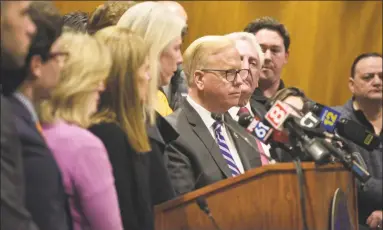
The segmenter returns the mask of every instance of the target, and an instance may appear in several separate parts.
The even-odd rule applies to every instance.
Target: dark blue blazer
[[[25,181],[25,187],[26,207],[31,214],[34,221],[40,230],[65,230],[72,229],[71,219],[69,213],[67,198],[65,193],[59,168],[43,137],[37,129],[30,113],[26,107],[17,99],[11,96],[9,100],[11,104],[13,111],[17,133],[21,142]]]
[[[1,225],[0,229],[12,229],[35,230],[37,229],[32,220],[31,216],[25,207],[25,196],[24,179],[21,149],[21,145],[15,128],[12,108],[8,100],[1,95],[1,143],[1,209]]]

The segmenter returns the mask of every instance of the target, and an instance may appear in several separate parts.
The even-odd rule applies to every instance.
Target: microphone
[[[336,130],[338,134],[348,139],[362,147],[370,151],[377,149],[381,142],[378,136],[368,131],[361,125],[355,121],[346,119],[345,118],[341,118],[337,124],[336,126]]]
[[[267,113],[266,112],[265,118],[275,129],[283,131],[283,128],[287,128],[291,134],[295,136],[301,143],[303,149],[313,158],[316,163],[325,163],[330,155],[330,153],[326,147],[316,138],[312,138],[308,137],[306,133],[294,121],[291,114],[292,112],[290,107],[278,100],[273,105]]]
[[[239,117],[238,122],[241,126],[247,130],[252,136],[266,144],[270,144],[270,141],[275,141],[279,143],[284,143],[284,144],[289,142],[289,139],[287,133],[285,132],[272,129],[269,125],[265,124],[267,122],[263,122],[254,117],[249,114],[241,114]]]
[[[216,222],[208,206],[207,202],[205,198],[200,196],[196,198],[196,202],[199,207],[209,218],[214,226],[216,230],[220,230],[220,228]]]
[[[353,154],[348,154],[346,153],[342,150],[335,147],[330,143],[326,141],[322,141],[323,144],[330,150],[332,154],[334,154],[337,159],[339,159],[342,164],[343,164],[345,168],[349,169],[354,175],[357,178],[362,182],[364,183],[368,181],[371,177],[371,176],[367,170],[356,161],[353,158]]]
[[[272,161],[273,159],[268,156],[261,151],[260,151],[255,147],[254,146],[249,140],[249,138],[242,134],[240,130],[238,130],[238,128],[233,126],[224,120],[222,115],[220,114],[211,113],[211,117],[215,120],[219,122],[221,122],[227,126],[231,131],[239,136],[250,146],[257,152],[261,152],[259,153],[268,159],[268,161]]]
[[[374,150],[379,146],[381,141],[378,136],[366,130],[363,126],[356,122],[345,118],[341,118],[341,114],[335,110],[315,102],[311,101],[312,102],[308,102],[308,109],[320,117],[323,126],[328,132],[333,133],[337,133],[341,136],[349,140],[370,151]]]
[[[320,104],[313,101],[308,101],[307,104],[308,109],[318,116],[319,116],[322,122],[323,126],[328,132],[333,133],[336,127],[336,123],[340,120],[341,114],[337,111],[333,109]]]

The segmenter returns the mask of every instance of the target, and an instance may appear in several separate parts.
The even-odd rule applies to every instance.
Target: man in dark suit
[[[21,151],[20,140],[18,139],[14,123],[12,110],[9,102],[2,94],[3,83],[1,85],[1,152],[1,212],[1,229],[12,229],[35,230],[37,229],[32,220],[30,213],[26,210],[24,200],[24,178]],[[27,13],[30,5],[30,1],[1,1],[1,71],[5,68],[19,68],[24,65],[26,55],[28,51],[32,36],[36,28],[34,24]],[[13,81],[16,79],[10,79],[1,72],[1,83],[9,80]]]
[[[177,194],[182,194],[227,178],[239,175],[250,169],[261,165],[259,154],[256,149],[256,145],[250,146],[235,133],[231,132],[222,122],[218,122],[211,117],[212,113],[224,115],[224,120],[239,130],[242,134],[247,135],[245,131],[240,128],[227,112],[229,108],[238,104],[241,91],[241,86],[250,73],[250,69],[241,69],[241,59],[233,41],[223,36],[206,36],[193,42],[184,53],[184,69],[189,83],[189,94],[179,110],[166,118],[176,129],[180,135],[177,139],[168,145],[165,153],[169,157],[168,168],[172,183]]]
[[[31,214],[34,221],[40,230],[66,230],[70,229],[71,224],[66,195],[64,189],[60,171],[56,162],[51,152],[45,142],[34,106],[40,103],[41,100],[49,98],[51,92],[56,85],[60,76],[60,72],[67,54],[61,51],[57,40],[61,33],[61,29],[63,24],[61,16],[58,11],[54,6],[52,2],[34,2],[31,4],[30,15],[37,28],[36,34],[32,41],[24,68],[8,73],[17,77],[26,76],[25,80],[9,98],[14,114],[17,133],[21,142],[24,165],[26,197],[26,207]]]

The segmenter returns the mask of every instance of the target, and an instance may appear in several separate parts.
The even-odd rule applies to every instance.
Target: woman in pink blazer
[[[63,175],[63,184],[68,195],[74,230],[123,230],[112,170],[105,147],[99,139],[86,129],[89,124],[90,115],[96,111],[99,95],[104,88],[103,83],[111,68],[111,57],[105,46],[89,35],[66,33],[58,40],[60,47],[69,53],[62,70],[62,74],[57,86],[52,93],[51,98],[43,102],[39,107],[39,114],[43,129],[43,133],[48,145],[51,149]]]

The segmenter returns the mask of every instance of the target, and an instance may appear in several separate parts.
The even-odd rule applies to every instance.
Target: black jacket
[[[360,224],[365,224],[368,217],[374,210],[383,210],[383,158],[382,154],[383,150],[382,139],[382,133],[380,134],[381,140],[380,147],[372,151],[368,151],[356,145],[352,146],[355,150],[360,153],[367,166],[367,169],[372,176],[367,183],[363,186],[358,186],[358,199],[359,221]],[[353,102],[351,98],[345,105],[341,106],[334,107],[337,111],[341,113],[341,117],[344,118],[355,121],[362,125],[373,133],[375,132],[364,116],[361,111],[355,111],[353,107]]]
[[[92,133],[99,137],[106,147],[113,170],[123,224],[125,229],[134,230],[154,230],[154,219],[153,206],[173,198],[174,194],[164,163],[164,145],[172,135],[172,131],[165,128],[161,132],[158,127],[167,126],[158,121],[157,126],[148,128],[152,151],[145,153],[139,153],[134,150],[128,141],[128,138],[123,130],[115,123],[103,123],[95,125],[89,128]],[[163,119],[158,115],[160,121]]]
[[[185,95],[189,94],[188,93],[188,86],[185,74],[184,73],[181,65],[177,65],[177,70],[174,74],[169,85],[167,86],[162,87],[162,90],[165,94],[168,100],[169,104],[169,105],[173,110],[174,111],[178,109],[181,105],[185,99]]]

